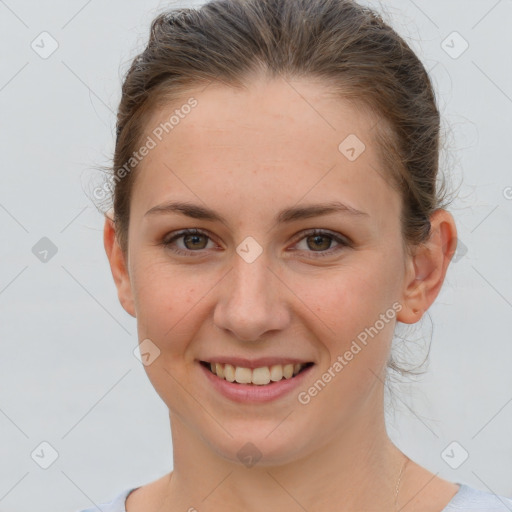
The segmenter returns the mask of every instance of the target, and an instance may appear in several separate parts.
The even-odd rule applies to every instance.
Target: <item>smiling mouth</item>
[[[313,362],[302,364],[298,363],[292,364],[265,366],[253,369],[242,367],[234,366],[230,364],[215,363],[211,363],[204,361],[200,361],[201,366],[202,365],[219,378],[236,384],[257,385],[266,385],[286,379],[292,379],[300,373],[314,364]]]

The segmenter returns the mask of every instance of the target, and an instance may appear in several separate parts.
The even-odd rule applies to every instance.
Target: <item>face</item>
[[[320,83],[257,80],[245,91],[212,84],[153,114],[144,139],[150,135],[157,143],[139,165],[133,190],[128,237],[127,283],[120,297],[125,309],[137,318],[139,340],[149,340],[151,364],[145,366],[149,380],[175,417],[217,454],[236,462],[239,449],[249,440],[264,454],[261,463],[276,464],[297,459],[336,438],[343,429],[369,428],[381,415],[382,386],[390,345],[410,267],[403,250],[400,222],[401,201],[398,193],[387,184],[371,134],[376,121],[347,103],[334,98]],[[277,363],[314,363],[294,377],[267,385],[229,383],[207,370],[199,361],[236,362],[241,366],[270,367]],[[197,101],[160,142],[153,133],[192,96]],[[167,203],[187,203],[188,209],[164,208]],[[265,369],[251,373],[266,379]],[[247,373],[238,370],[240,380]]]

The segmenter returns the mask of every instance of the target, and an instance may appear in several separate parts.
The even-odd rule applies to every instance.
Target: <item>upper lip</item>
[[[293,364],[304,364],[311,363],[311,361],[287,357],[265,357],[254,359],[247,359],[245,358],[228,356],[224,357],[221,356],[217,357],[213,356],[209,358],[205,358],[200,360],[209,363],[229,364],[233,366],[248,368],[252,369],[267,366]]]

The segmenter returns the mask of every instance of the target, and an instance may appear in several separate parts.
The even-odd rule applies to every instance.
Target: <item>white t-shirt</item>
[[[464,484],[457,484],[460,486],[459,490],[444,509],[440,512],[512,512],[512,498],[497,495],[468,486]],[[131,488],[125,490],[116,496],[111,502],[97,505],[103,512],[126,512],[125,503],[129,493],[138,488]],[[98,508],[94,507],[75,511],[78,512],[97,512]]]

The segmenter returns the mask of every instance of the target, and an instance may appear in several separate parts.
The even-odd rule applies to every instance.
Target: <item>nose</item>
[[[233,268],[221,282],[218,289],[219,296],[214,313],[214,323],[218,328],[229,331],[238,341],[256,341],[262,339],[267,332],[283,330],[290,324],[290,309],[287,302],[288,290],[281,280],[269,266],[264,252],[254,261],[250,263],[246,261],[236,253],[234,257]]]

